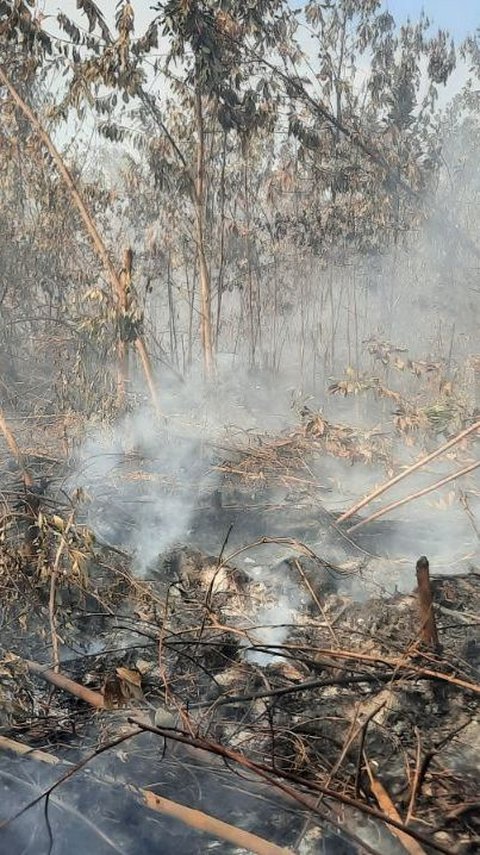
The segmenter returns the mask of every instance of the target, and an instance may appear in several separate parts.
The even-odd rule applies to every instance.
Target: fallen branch
[[[437,605],[438,611],[452,619],[467,625],[480,623],[480,614],[473,614],[469,612],[461,612],[441,605]]]
[[[467,691],[480,695],[480,684],[470,682],[454,676],[405,662],[404,659],[394,657],[380,656],[353,651],[306,647],[299,645],[272,645],[268,646],[260,645],[254,649],[261,651],[271,652],[272,649],[287,650],[302,650],[334,658],[356,662],[368,662],[374,664],[380,663],[393,668],[399,673],[406,674],[414,674],[422,678],[439,680],[456,686]]]
[[[29,671],[45,680],[55,686],[84,701],[94,707],[99,708],[105,708],[104,698],[102,694],[89,689],[76,682],[60,673],[30,660],[19,660],[25,662]]]
[[[424,457],[390,480],[376,489],[354,505],[338,518],[337,523],[344,522],[376,498],[398,483],[410,474],[416,471],[454,446],[473,433],[480,430],[480,421],[478,421],[463,431],[433,452]]]
[[[269,690],[265,690],[245,695],[232,696],[224,695],[219,696],[215,701],[210,700],[188,705],[191,710],[212,706],[217,707],[231,704],[244,703],[261,699],[273,697],[280,697],[320,688],[324,688],[334,686],[347,686],[353,684],[371,683],[380,682],[378,683],[386,682],[391,679],[391,675],[383,673],[381,674],[365,674],[346,676],[339,676],[331,678],[309,680],[291,685]]]
[[[293,855],[292,850],[279,846],[242,829],[215,818],[199,810],[190,808],[149,791],[142,790],[145,802],[148,807],[161,813],[179,820],[198,831],[204,832],[228,842],[236,846],[261,855]]]
[[[130,716],[128,722],[140,729],[156,734],[165,739],[170,739],[202,750],[234,762],[257,775],[310,809],[312,813],[319,813],[318,809],[312,800],[299,791],[285,785],[280,779],[290,780],[302,785],[333,800],[353,808],[402,832],[407,836],[446,855],[451,855],[451,851],[425,835],[408,828],[400,821],[364,804],[344,794],[322,786],[316,781],[307,780],[282,770],[270,768],[263,763],[256,763],[241,753],[209,740],[191,736],[183,732],[159,728],[148,725]]]
[[[124,734],[101,746],[81,760],[78,764],[74,765],[68,764],[69,767],[65,773],[45,790],[39,794],[27,804],[18,809],[14,814],[7,818],[0,821],[0,829],[5,828],[10,824],[21,818],[29,810],[41,802],[45,799],[45,812],[48,819],[48,803],[53,792],[60,786],[94,759],[107,751],[124,743],[139,733],[138,729]],[[53,841],[51,837],[50,841],[53,849]],[[51,829],[49,823],[47,828]]]
[[[50,765],[61,765],[66,762],[50,754],[37,749],[33,749],[29,746],[19,741],[10,739],[9,737],[0,736],[0,750],[10,751],[19,756],[29,757],[36,760],[43,762]]]
[[[432,484],[401,499],[395,501],[367,517],[348,529],[349,534],[361,527],[408,503],[440,488],[450,482],[464,476],[480,467],[480,460]]]
[[[388,793],[380,781],[375,778],[371,771],[370,765],[365,755],[364,758],[368,774],[373,795],[380,807],[387,816],[400,824],[401,818]],[[410,836],[396,826],[392,826],[392,831],[410,855],[425,855],[425,851],[416,840],[412,840]]]
[[[172,817],[193,829],[207,834],[259,855],[293,855],[292,850],[277,845],[255,834],[218,819],[200,810],[193,809],[169,799],[160,796],[149,790],[122,783],[108,776],[95,773],[94,778],[98,783],[112,785],[116,787],[120,786],[140,798],[149,809],[166,816]],[[53,766],[64,765],[72,769],[73,765],[67,761],[60,760],[53,755],[32,749],[23,743],[0,736],[0,748],[14,753],[18,756],[27,757]]]

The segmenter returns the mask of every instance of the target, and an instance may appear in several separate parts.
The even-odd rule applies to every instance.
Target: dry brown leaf
[[[136,671],[131,670],[124,667],[119,667],[116,669],[116,673],[120,680],[127,683],[132,685],[137,688],[141,688],[141,675]]]

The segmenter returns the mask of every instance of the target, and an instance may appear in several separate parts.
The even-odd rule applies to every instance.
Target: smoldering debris
[[[424,634],[425,616],[415,593],[415,564],[379,557],[392,532],[378,525],[374,555],[349,536],[319,500],[330,495],[311,474],[325,450],[321,433],[301,429],[257,446],[254,442],[214,459],[214,479],[196,493],[205,462],[190,440],[174,456],[181,478],[169,469],[169,489],[185,496],[192,471],[196,473],[175,545],[169,528],[152,536],[143,566],[130,546],[148,535],[135,518],[138,493],[131,491],[132,473],[147,473],[148,501],[162,514],[169,493],[149,478],[168,462],[167,441],[153,430],[135,448],[122,429],[111,433],[107,454],[95,456],[90,445],[82,460],[94,464],[82,487],[100,519],[100,486],[111,509],[114,496],[127,499],[129,516],[139,528],[120,548],[93,538],[80,504],[77,518],[41,507],[35,555],[24,555],[17,530],[5,529],[2,571],[4,589],[1,669],[2,763],[2,844],[38,852],[38,845],[76,852],[88,837],[91,851],[149,851],[161,838],[167,851],[199,852],[219,844],[223,851],[293,852],[304,853],[439,851],[475,845],[479,833],[477,797],[480,618],[480,575],[475,571],[436,576],[433,562],[431,587],[438,642],[433,647]],[[255,454],[263,459],[264,480],[252,489]],[[352,435],[341,432],[339,440],[351,449]],[[392,581],[401,578],[403,594]]]
[[[463,90],[445,106],[442,90],[455,68],[455,48],[443,30],[434,35],[425,16],[401,29],[380,2],[321,4],[264,3],[260,28],[255,4],[194,4],[195,27],[185,26],[184,4],[157,4],[159,15],[143,22],[139,4],[79,3],[77,19],[64,8],[56,18],[32,2],[2,1],[0,258],[1,490],[0,541],[0,851],[43,855],[213,851],[267,855],[414,855],[479,851],[480,556],[478,288],[478,171],[480,33],[462,45]]]
[[[63,610],[56,627],[64,645],[78,652],[61,665],[71,679],[52,698],[46,682],[59,677],[14,654],[15,640],[4,635],[11,651],[2,658],[3,735],[0,749],[10,755],[31,751],[36,784],[12,804],[11,795],[33,778],[28,765],[1,766],[6,795],[2,809],[6,821],[62,777],[57,771],[49,777],[36,767],[55,762],[32,749],[48,745],[73,774],[51,793],[48,827],[61,851],[66,842],[75,849],[76,828],[88,814],[93,851],[101,853],[104,839],[122,848],[138,822],[143,834],[135,833],[132,851],[142,851],[161,834],[178,846],[178,827],[171,828],[161,816],[148,820],[144,812],[156,804],[154,794],[194,807],[269,841],[304,852],[330,851],[328,840],[337,826],[354,852],[362,841],[378,852],[396,852],[396,826],[389,826],[387,802],[392,799],[411,822],[398,821],[402,834],[412,834],[438,852],[451,836],[466,843],[474,837],[478,730],[480,622],[480,575],[434,580],[434,601],[442,653],[421,646],[419,606],[414,595],[369,600],[361,605],[334,591],[330,576],[325,595],[297,607],[295,623],[284,638],[261,638],[261,627],[252,626],[250,604],[268,596],[248,574],[223,561],[214,568],[225,571],[218,589],[212,590],[211,557],[189,551],[184,555],[181,588],[164,599],[163,580],[138,582],[118,555],[100,550],[91,568],[89,586],[103,608],[101,615],[85,609],[81,594]],[[47,608],[39,588],[37,609],[27,622],[30,639],[43,633]],[[182,836],[182,852],[204,851],[198,830]],[[78,653],[79,639],[87,634],[103,641],[103,649]],[[111,811],[85,814],[87,802],[109,804],[111,782],[115,782]],[[99,699],[100,710],[93,714],[88,708],[86,688]],[[3,840],[15,840],[17,822],[6,822]],[[27,853],[30,825],[19,825]],[[297,559],[306,579],[313,566]],[[228,766],[212,764],[208,757],[227,758]],[[48,715],[39,719],[34,710],[47,704]],[[111,583],[118,573],[122,595]],[[319,792],[326,796],[321,809],[316,808]],[[458,770],[445,777],[445,763]],[[110,576],[102,579],[102,567],[108,564]],[[65,827],[62,810],[73,817]],[[8,709],[6,702],[9,696],[18,698]],[[116,821],[110,828],[108,816],[113,812]],[[428,756],[429,766],[418,765]]]

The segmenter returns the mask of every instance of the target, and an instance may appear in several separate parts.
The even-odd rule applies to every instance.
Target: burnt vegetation
[[[479,499],[480,357],[478,349],[480,30],[457,44],[424,16],[400,25],[378,0],[289,3],[284,0],[170,0],[146,4],[76,0],[55,13],[30,0],[0,0],[0,588],[0,851],[12,853],[241,853],[466,855],[480,848],[480,503]]]

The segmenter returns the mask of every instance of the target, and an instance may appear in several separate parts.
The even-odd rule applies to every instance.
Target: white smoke
[[[85,491],[88,522],[98,538],[133,552],[135,571],[143,575],[158,555],[185,537],[202,488],[207,482],[212,486],[212,476],[206,463],[199,433],[194,431],[181,433],[161,423],[145,408],[124,417],[112,427],[99,429],[90,436],[82,447],[77,472],[71,483]]]

